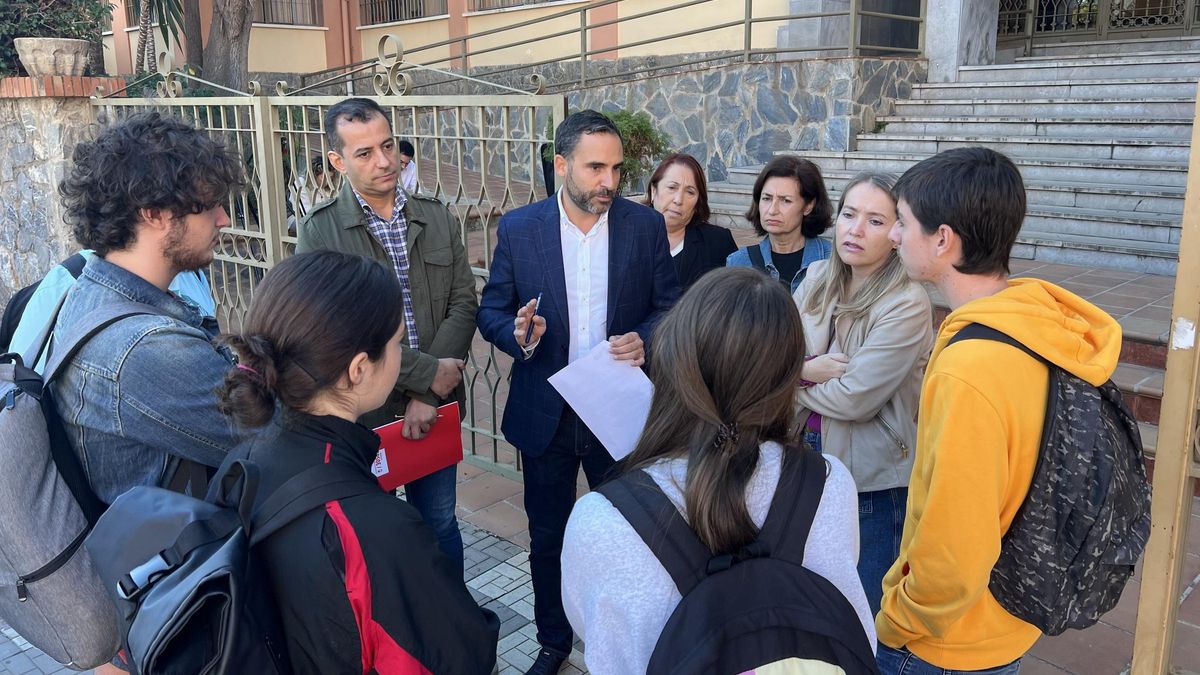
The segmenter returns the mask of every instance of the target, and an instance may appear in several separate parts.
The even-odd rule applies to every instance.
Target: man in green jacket
[[[475,331],[475,315],[478,305],[473,276],[455,220],[446,206],[437,199],[407,194],[399,183],[400,167],[396,142],[386,112],[371,99],[349,98],[327,109],[324,121],[329,147],[329,163],[345,177],[337,197],[315,206],[299,225],[297,252],[328,249],[371,257],[395,271],[402,286],[406,331],[400,375],[386,405],[359,420],[371,428],[404,417],[404,437],[422,439],[437,419],[437,405],[456,399],[462,409],[466,399],[461,374]],[[456,467],[452,466],[405,485],[406,497],[438,535],[440,547],[462,567],[463,551],[455,513]]]

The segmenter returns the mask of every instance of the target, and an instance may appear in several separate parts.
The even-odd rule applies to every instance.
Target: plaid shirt
[[[419,349],[419,339],[409,284],[409,272],[410,268],[407,245],[407,222],[403,212],[406,196],[398,183],[391,220],[384,221],[360,195],[357,190],[352,188],[354,194],[366,218],[369,231],[382,245],[393,264],[402,289],[402,300],[408,345],[413,349]]]

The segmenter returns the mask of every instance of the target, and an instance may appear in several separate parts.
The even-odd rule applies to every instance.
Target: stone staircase
[[[1175,275],[1197,83],[1200,78],[1200,38],[1173,38],[1131,43],[1102,42],[1043,47],[1008,64],[960,67],[959,82],[915,85],[912,100],[896,101],[894,115],[880,117],[877,132],[860,134],[853,152],[793,151],[820,165],[834,201],[852,175],[866,169],[900,172],[940,150],[982,144],[1008,154],[1022,171],[1028,192],[1028,212],[1014,256],[1014,271],[1050,264],[1079,266],[1090,284],[1111,276],[1107,293],[1120,294],[1123,280],[1155,281],[1170,289],[1172,280],[1141,275]],[[1152,323],[1121,318],[1126,333],[1120,365],[1114,377],[1139,421],[1148,454],[1154,455],[1165,364],[1167,319]],[[730,169],[729,181],[708,185],[715,223],[744,228],[752,184],[762,166]],[[945,316],[945,304],[939,303],[935,324]]]
[[[879,117],[877,132],[858,134],[856,152],[798,151],[820,165],[835,199],[848,177],[867,169],[900,172],[936,152],[955,147],[986,145],[1011,156],[1028,184],[1029,210],[1014,258],[1168,275],[1175,271],[1197,81],[1200,77],[1200,41],[1191,39],[1156,40],[1150,49],[1125,53],[1059,53],[1017,58],[1014,63],[960,67],[959,82],[915,85],[912,100],[896,101],[894,115]],[[752,184],[761,166],[731,169],[729,181],[708,186],[717,221],[742,226]],[[1088,43],[1073,50],[1119,50],[1113,43]]]

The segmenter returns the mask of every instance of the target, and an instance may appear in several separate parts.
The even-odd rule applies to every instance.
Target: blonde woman
[[[887,235],[896,220],[895,177],[889,174],[863,172],[848,182],[835,213],[835,239],[830,260],[815,263],[794,295],[803,322],[806,359],[796,397],[797,421],[805,439],[816,449],[838,458],[849,468],[858,488],[860,547],[858,570],[873,613],[879,612],[883,576],[898,556],[913,458],[916,414],[923,370],[933,344],[932,313],[929,297],[921,285],[909,280]]]

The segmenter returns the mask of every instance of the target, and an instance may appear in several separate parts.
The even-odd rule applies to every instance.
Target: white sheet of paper
[[[609,341],[602,341],[588,353],[551,376],[548,381],[561,395],[616,460],[621,460],[633,450],[647,420],[654,387],[641,368],[635,367],[628,362],[616,361],[609,352]]]

